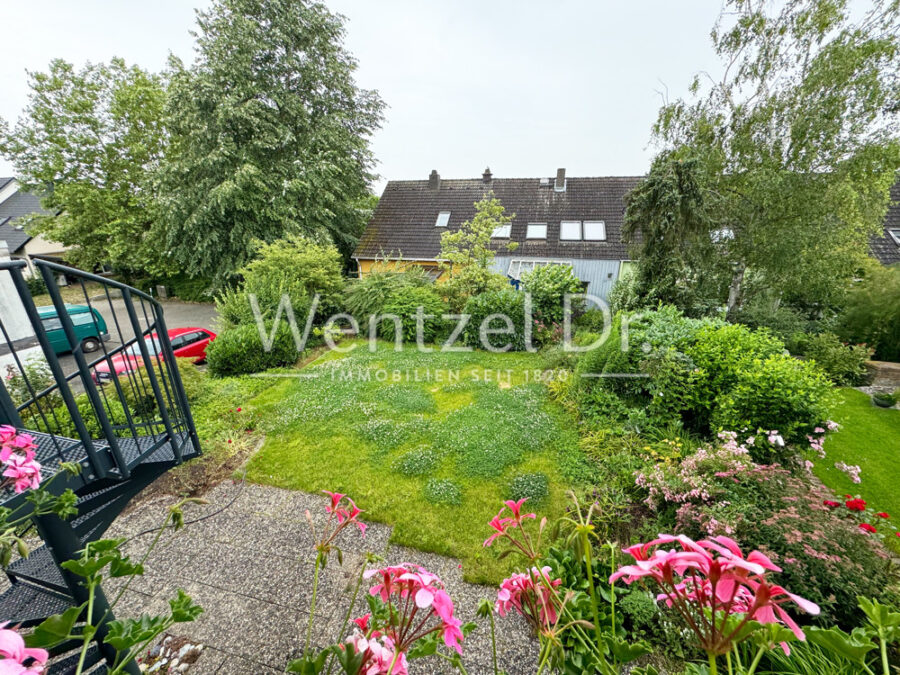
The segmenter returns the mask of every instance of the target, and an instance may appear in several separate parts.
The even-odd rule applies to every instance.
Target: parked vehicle
[[[105,320],[97,310],[84,305],[75,305],[65,304],[66,311],[74,326],[75,335],[84,353],[96,352],[101,347],[101,341],[109,340],[109,334]],[[71,345],[67,338],[57,311],[54,306],[37,307],[43,327],[47,334],[51,346],[56,354],[61,354],[72,351],[77,345]]]
[[[213,332],[204,328],[194,327],[174,328],[167,331],[175,358],[190,358],[196,363],[204,361],[206,357],[206,347],[217,335]],[[143,366],[143,359],[140,344],[136,342],[120,353],[111,358],[114,373],[117,377],[125,373],[132,372]],[[104,361],[94,366],[93,379],[99,383],[112,380],[109,363]],[[163,356],[157,334],[153,334],[143,338],[149,355],[158,357],[163,361]]]

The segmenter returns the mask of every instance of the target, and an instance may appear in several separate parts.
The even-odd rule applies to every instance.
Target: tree
[[[468,297],[490,290],[502,290],[506,285],[506,280],[490,269],[496,255],[490,246],[492,235],[496,228],[508,224],[515,218],[515,214],[507,216],[500,200],[490,191],[479,201],[474,204],[476,212],[472,220],[464,222],[457,231],[444,231],[441,236],[441,249],[439,257],[449,279],[442,286],[453,309],[461,309]],[[509,247],[512,251],[516,244],[512,242]]]
[[[107,64],[88,64],[79,70],[59,58],[51,62],[48,72],[29,72],[31,95],[23,116],[11,132],[5,124],[0,129],[0,152],[12,161],[23,188],[41,195],[43,206],[57,215],[33,217],[26,224],[29,230],[74,248],[67,256],[74,264],[90,269],[105,263],[128,272],[145,268],[157,259],[158,244],[149,240],[151,200],[147,188],[147,174],[160,158],[165,139],[161,121],[165,98],[164,80],[118,58]]]
[[[367,139],[381,123],[383,104],[376,92],[360,89],[353,80],[356,62],[343,46],[344,18],[329,12],[324,6],[302,0],[219,0],[207,11],[198,12],[197,58],[190,69],[172,59],[170,93],[165,118],[171,139],[156,181],[159,198],[159,232],[172,262],[190,274],[208,276],[222,282],[248,261],[252,240],[270,242],[292,233],[331,237],[339,245],[350,245],[357,229],[359,200],[365,196],[374,160]]]
[[[797,0],[776,4],[729,0],[711,37],[724,66],[721,78],[702,86],[698,77],[691,86],[692,101],[680,100],[663,106],[653,130],[656,141],[665,151],[698,161],[696,176],[704,210],[701,220],[713,223],[725,237],[723,255],[732,266],[727,303],[732,314],[748,296],[774,291],[775,303],[785,300],[809,307],[822,307],[837,301],[867,254],[869,236],[880,230],[900,162],[898,80],[900,7],[886,0],[878,0],[866,14],[854,21],[845,0]],[[640,230],[654,226],[641,218]]]

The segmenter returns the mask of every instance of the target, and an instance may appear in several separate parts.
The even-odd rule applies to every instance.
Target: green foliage
[[[29,291],[32,297],[46,294],[48,291],[42,275],[40,274],[34,274],[31,276],[26,278],[26,282]]]
[[[508,488],[510,499],[517,501],[523,499],[528,499],[531,506],[539,504],[545,500],[549,493],[549,484],[548,477],[542,473],[527,473],[514,476],[510,482]]]
[[[837,332],[844,339],[853,343],[863,343],[875,349],[875,357],[880,360],[891,361],[900,361],[900,265],[882,267],[873,263],[866,270],[865,277],[854,285],[849,292],[846,305],[840,318]]]
[[[810,336],[804,341],[804,352],[806,357],[815,362],[835,385],[842,386],[856,386],[864,383],[867,377],[867,371],[865,365],[871,355],[871,350],[863,345],[850,345],[842,343],[837,336],[831,333],[823,333]]]
[[[349,280],[344,292],[344,306],[348,312],[354,316],[362,328],[367,325],[370,316],[384,313],[384,307],[396,297],[401,296],[414,289],[427,287],[433,284],[422,267],[411,265],[400,271],[379,267],[357,280]]]
[[[420,447],[406,453],[400,457],[393,463],[392,468],[403,475],[412,476],[425,475],[433,471],[438,465],[440,458],[436,452],[432,449],[427,447]]]
[[[163,78],[116,58],[105,64],[87,64],[80,70],[60,59],[52,60],[47,72],[29,72],[31,91],[26,109],[15,128],[7,133],[0,123],[0,153],[12,161],[24,189],[42,196],[42,205],[53,214],[30,217],[25,224],[31,232],[44,234],[50,239],[72,247],[66,258],[75,265],[89,270],[106,263],[118,269],[137,270],[160,263],[160,243],[147,235],[153,223],[150,171],[160,160],[166,138],[162,121],[166,95]]]
[[[272,368],[294,365],[300,356],[292,332],[287,322],[282,320],[278,325],[273,338],[271,321],[265,324],[266,339],[272,341],[268,352],[264,347],[257,324],[245,324],[223,330],[207,348],[207,361],[210,374],[217,377],[231,376],[259,372]]]
[[[695,77],[689,97],[664,104],[652,132],[664,158],[696,162],[696,189],[669,191],[676,196],[697,194],[691,202],[677,200],[665,209],[645,210],[650,216],[671,214],[681,233],[697,222],[698,241],[707,246],[707,233],[717,233],[717,247],[724,254],[687,259],[687,275],[677,269],[685,258],[674,254],[672,281],[693,280],[720,262],[735,263],[722,280],[727,292],[729,314],[754,295],[772,293],[808,305],[828,306],[840,300],[848,283],[867,256],[870,236],[881,232],[900,155],[900,144],[896,132],[900,111],[895,105],[895,76],[900,58],[900,7],[885,0],[876,1],[859,13],[851,10],[847,3],[818,0],[759,5],[732,0],[726,4],[712,34],[713,46],[724,65],[721,79]],[[661,226],[645,217],[638,223],[647,233]],[[653,259],[666,263],[662,254]]]
[[[536,320],[548,325],[553,323],[562,324],[564,317],[564,298],[566,294],[575,295],[583,292],[582,283],[575,275],[571,265],[544,265],[537,266],[531,271],[522,275],[522,290],[531,294],[533,305],[533,315]],[[578,313],[584,306],[583,300],[572,298],[569,305],[574,313]]]
[[[359,89],[354,80],[356,62],[343,46],[344,20],[321,5],[292,0],[262,4],[253,0],[221,0],[198,14],[196,62],[189,68],[172,58],[165,121],[171,139],[157,175],[156,187],[161,197],[155,235],[169,254],[169,261],[187,274],[212,278],[216,281],[227,279],[248,261],[253,240],[273,242],[290,234],[307,234],[318,240],[330,239],[345,247],[353,246],[369,206],[368,179],[373,160],[367,141],[381,121],[383,104],[376,92]]]
[[[343,286],[340,254],[333,245],[317,243],[301,236],[290,236],[270,244],[258,244],[254,259],[238,271],[244,280],[238,288],[225,291],[217,300],[219,313],[226,325],[253,324],[256,320],[251,301],[254,295],[261,317],[265,320],[274,320],[284,295],[289,297],[297,323],[304,326],[315,293],[321,296],[317,316],[327,316],[338,309]]]
[[[430,479],[425,485],[423,489],[423,493],[426,500],[434,504],[447,505],[458,505],[462,503],[462,491],[459,485],[451,480],[445,479]]]
[[[446,305],[434,289],[433,285],[410,287],[403,292],[392,294],[382,308],[384,314],[400,317],[402,339],[407,342],[415,343],[419,332],[417,314],[422,307],[421,335],[425,343],[433,342],[442,331],[444,323],[441,317],[446,311]],[[395,335],[395,322],[389,319],[379,321],[378,327],[381,337],[388,340],[393,340]],[[364,331],[369,329],[360,327]]]
[[[455,231],[446,231],[441,234],[441,250],[439,255],[447,277],[441,288],[452,308],[458,312],[471,297],[490,291],[497,291],[509,286],[506,278],[490,270],[495,254],[491,247],[491,235],[497,227],[508,224],[515,218],[515,214],[505,216],[505,209],[492,192],[488,192],[482,199],[474,204],[476,213],[473,219],[464,223]],[[509,244],[511,251],[516,244]]]
[[[756,359],[751,366],[741,371],[733,388],[721,394],[717,400],[717,407],[712,416],[712,424],[722,429],[770,429],[780,431],[786,439],[800,439],[829,416],[831,386],[827,379],[815,365],[783,355],[775,355],[762,360]]]
[[[464,340],[468,346],[480,348],[488,346],[499,351],[521,351],[526,348],[525,337],[525,318],[524,295],[507,286],[501,291],[492,290],[471,296],[465,305],[463,312],[471,317],[464,331]],[[512,325],[512,331],[486,335],[486,344],[481,343],[481,328],[484,321],[493,314],[498,314],[508,318]],[[509,324],[503,319],[494,316],[485,327],[486,331],[497,330],[507,331]]]

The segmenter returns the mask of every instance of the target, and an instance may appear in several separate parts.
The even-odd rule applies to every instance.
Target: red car
[[[173,351],[176,358],[190,358],[195,363],[204,361],[206,357],[206,347],[217,335],[213,332],[204,328],[194,327],[168,329],[168,335]],[[135,343],[122,352],[111,358],[114,371],[117,376],[135,370],[143,365],[143,360],[139,343]],[[98,383],[106,382],[111,380],[109,363],[104,361],[99,363],[94,367],[93,378]],[[150,355],[159,354],[161,347],[155,333],[143,339]]]

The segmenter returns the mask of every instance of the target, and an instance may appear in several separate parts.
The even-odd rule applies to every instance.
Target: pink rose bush
[[[19,433],[16,428],[8,425],[0,425],[0,461],[3,465],[2,476],[7,479],[2,487],[12,487],[18,495],[26,490],[38,488],[41,482],[41,465],[35,459],[35,451],[36,446],[31,435],[24,433]]]
[[[7,628],[7,624],[0,624],[0,675],[18,675],[43,673],[45,664],[50,656],[45,649],[32,649],[26,648],[22,636],[15,630]]]

